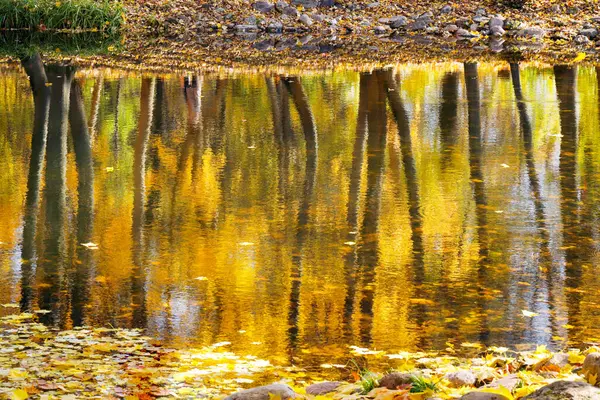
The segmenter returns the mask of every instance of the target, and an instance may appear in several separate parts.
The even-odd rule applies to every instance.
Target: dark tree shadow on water
[[[28,176],[22,245],[21,308],[23,312],[38,309],[53,311],[40,317],[43,322],[62,327],[84,324],[84,308],[88,301],[89,275],[93,260],[89,251],[79,244],[91,242],[93,229],[93,171],[90,136],[82,98],[80,83],[74,80],[74,71],[71,67],[59,65],[44,65],[40,54],[22,59],[22,65],[29,78],[34,100],[34,125],[32,137],[32,149]],[[78,176],[77,242],[76,259],[73,267],[68,256],[66,172],[67,164],[67,136],[70,124]],[[43,230],[39,229],[42,171],[44,175],[43,197],[44,201]],[[36,239],[39,233],[44,239],[40,252],[36,252]],[[33,290],[37,283],[39,290]]]

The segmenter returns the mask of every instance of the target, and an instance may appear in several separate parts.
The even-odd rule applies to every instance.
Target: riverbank
[[[542,346],[532,351],[515,352],[506,348],[492,347],[486,349],[475,343],[463,343],[460,349],[449,346],[444,353],[410,353],[390,354],[358,347],[352,347],[353,358],[343,365],[323,364],[312,372],[291,366],[279,365],[249,355],[240,356],[228,351],[228,341],[197,349],[177,349],[165,347],[139,330],[99,328],[79,328],[71,330],[52,330],[36,321],[36,315],[18,314],[0,319],[0,397],[16,399],[37,398],[122,398],[129,399],[174,398],[222,398],[236,391],[228,399],[260,399],[313,398],[356,399],[360,398],[385,400],[394,399],[537,399],[535,392],[544,394],[548,384],[555,391],[600,395],[600,389],[592,387],[589,383],[597,383],[600,366],[600,348],[591,347],[584,351],[575,350],[554,353]],[[384,374],[369,370],[365,367],[376,358],[385,358],[395,363],[393,370]],[[336,375],[344,380],[327,381]]]
[[[196,65],[200,62],[208,66],[220,65],[229,67],[296,66],[303,68],[329,68],[345,65],[443,60],[464,61],[471,58],[540,60],[569,62],[584,55],[590,61],[597,61],[600,42],[600,5],[584,0],[571,1],[567,4],[561,1],[526,1],[523,8],[513,8],[505,5],[512,2],[463,1],[459,4],[443,1],[369,1],[349,2],[329,0],[284,0],[276,1],[256,0],[196,3],[188,0],[177,0],[167,4],[155,1],[127,5],[128,22],[134,29],[128,33],[127,51],[136,55],[142,64],[157,64],[156,59],[162,57],[162,61],[180,67],[185,63]]]
[[[281,69],[292,70],[355,69],[366,70],[396,63],[432,61],[537,61],[551,63],[598,62],[600,58],[600,5],[584,0],[571,1],[567,5],[557,1],[532,2],[521,9],[507,7],[500,2],[466,1],[456,4],[443,1],[420,2],[410,1],[399,4],[390,1],[368,2],[337,2],[310,0],[282,0],[275,2],[249,0],[199,3],[189,0],[157,1],[142,2],[126,1],[123,7],[124,15],[120,39],[106,38],[109,44],[92,54],[79,44],[75,47],[78,51],[65,51],[67,44],[43,46],[44,59],[93,67],[101,66],[152,71],[183,71],[233,69]],[[9,38],[3,60],[17,61],[20,53],[14,49],[16,41]],[[16,33],[4,31],[0,37]],[[99,41],[94,41],[94,48],[99,49]]]

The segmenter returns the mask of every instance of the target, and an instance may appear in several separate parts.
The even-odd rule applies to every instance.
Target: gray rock
[[[503,51],[504,49],[504,40],[500,38],[496,37],[492,37],[489,44],[490,50],[495,53],[499,53]]]
[[[584,382],[556,381],[537,390],[529,395],[524,397],[523,400],[591,400],[600,399],[600,389],[588,384]]]
[[[476,376],[470,371],[464,370],[453,372],[446,374],[445,378],[450,382],[451,387],[457,388],[464,386],[471,386],[475,384],[476,380]]]
[[[598,378],[600,378],[600,353],[596,352],[597,353],[591,353],[587,355],[584,361],[582,368],[582,372],[589,381],[589,377],[594,375]]]
[[[597,37],[598,35],[598,30],[594,28],[585,28],[587,29],[583,29],[578,33],[588,38],[589,39],[593,39]]]
[[[502,27],[498,26],[493,26],[495,27],[490,28],[490,34],[493,36],[504,36],[506,32],[505,31]]]
[[[469,26],[469,30],[475,32],[479,31],[480,27],[478,24],[474,23]]]
[[[286,15],[293,17],[298,17],[299,13],[297,9],[293,7],[288,6],[283,9],[283,14]]]
[[[318,5],[317,1],[313,0],[291,0],[291,4],[295,6],[301,5],[302,6],[307,9],[316,8]]]
[[[311,17],[306,14],[302,14],[299,19],[299,21],[303,24],[308,27],[312,26],[314,22],[313,21]]]
[[[273,43],[269,40],[264,40],[254,44],[253,47],[254,48],[260,51],[265,51],[269,50],[273,48]]]
[[[306,388],[306,394],[314,396],[324,395],[335,391],[343,382],[321,382],[310,385]]]
[[[391,28],[396,29],[406,26],[408,22],[407,18],[403,16],[396,16],[398,17],[393,17],[389,25]]]
[[[452,6],[450,5],[444,5],[440,10],[440,14],[448,14],[452,12],[453,10]]]
[[[284,9],[290,5],[286,2],[282,0],[280,0],[276,2],[275,6],[276,10],[282,13],[283,13]]]
[[[474,18],[473,16],[473,21],[480,24],[483,23],[487,23],[490,19],[488,17],[484,16],[475,16]]]
[[[224,400],[269,400],[273,397],[279,397],[283,400],[296,398],[296,394],[289,385],[281,384],[272,384],[251,389],[241,391],[233,394],[225,398]]]
[[[318,22],[322,22],[325,18],[324,15],[320,14],[312,14],[311,17],[314,21]]]
[[[476,16],[485,16],[487,15],[487,11],[483,8],[478,8],[476,11]]]
[[[319,3],[319,7],[333,7],[335,4],[335,0],[320,0]]]
[[[386,25],[379,25],[374,28],[374,33],[377,34],[385,34],[390,28]]]
[[[267,32],[272,33],[282,33],[283,31],[283,24],[280,22],[271,22],[267,27]]]
[[[384,376],[379,382],[379,387],[384,387],[391,390],[396,390],[399,386],[406,385],[411,383],[414,375],[409,373],[393,372]]]
[[[583,45],[591,43],[591,40],[587,37],[583,35],[578,35],[573,39],[575,43],[579,45]]]
[[[561,13],[562,11],[560,5],[556,4],[554,5],[550,8],[550,10],[551,12],[556,13]]]
[[[380,3],[376,2],[374,2],[369,4],[365,7],[368,9],[376,8],[379,7]]]
[[[505,19],[498,16],[493,16],[489,21],[489,25],[490,29],[495,27],[499,27],[503,28]]]
[[[508,400],[508,398],[502,395],[498,394],[489,393],[481,392],[470,392],[460,397],[460,400]]]
[[[591,20],[592,22],[597,24],[600,23],[600,16],[595,16],[591,18]]]
[[[430,11],[428,11],[422,14],[417,18],[421,19],[425,18],[429,18],[433,17],[433,13]]]
[[[460,19],[456,19],[455,24],[460,27],[464,28],[468,28],[470,24],[470,20],[466,18],[458,18]]]
[[[418,30],[423,30],[429,25],[426,21],[419,19],[418,19],[415,21],[410,23],[406,26],[407,30],[415,31]]]
[[[463,28],[459,29],[455,32],[455,35],[460,38],[472,38],[477,36],[465,29],[461,29]]]
[[[258,11],[262,13],[268,13],[272,11],[274,7],[275,6],[271,3],[267,1],[258,1],[253,4],[253,8]]]
[[[237,32],[258,32],[259,29],[258,29],[257,25],[247,24],[239,24],[241,25],[236,25],[235,28]]]
[[[416,21],[421,21],[427,24],[431,24],[432,22],[432,16],[428,13],[424,13],[417,18]]]
[[[245,24],[248,25],[257,25],[257,20],[256,16],[252,15],[250,16],[248,16],[245,20]]]
[[[443,29],[443,31],[447,32],[454,33],[459,29],[457,25],[451,24],[446,26]]]
[[[553,357],[544,364],[545,367],[553,367],[562,368],[569,364],[569,357],[568,353],[559,352],[554,354]]]
[[[511,374],[503,377],[492,382],[484,387],[491,388],[497,388],[501,386],[506,388],[511,392],[520,384],[521,380],[516,374]]]
[[[546,33],[545,30],[539,27],[528,27],[518,31],[517,35],[520,37],[525,38],[531,38],[540,39],[544,37]]]

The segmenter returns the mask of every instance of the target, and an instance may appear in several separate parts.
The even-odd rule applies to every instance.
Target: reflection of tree
[[[35,56],[23,60],[22,64],[29,78],[34,100],[34,122],[31,147],[31,155],[28,175],[23,234],[22,254],[21,299],[21,311],[31,310],[33,297],[33,264],[35,255],[35,240],[37,228],[39,205],[39,194],[42,171],[46,148],[46,141],[51,94],[43,64],[40,55],[36,54]]]
[[[302,262],[302,251],[308,234],[310,213],[317,172],[317,132],[315,123],[309,103],[299,78],[285,78],[284,83],[288,90],[299,116],[305,139],[306,147],[306,154],[305,175],[302,194],[298,214],[295,247],[293,254],[291,276],[290,306],[288,318],[289,325],[290,349],[294,351],[298,338],[298,327],[301,279],[303,271]]]
[[[44,256],[44,262],[40,263],[43,276],[43,284],[40,290],[39,305],[41,309],[53,310],[53,314],[48,314],[51,322],[58,323],[66,323],[66,309],[67,305],[60,301],[61,293],[67,283],[66,278],[66,234],[65,230],[66,212],[66,189],[67,135],[70,91],[71,87],[72,71],[69,67],[61,66],[46,66],[46,73],[52,88],[51,100],[49,112],[46,151],[45,190],[45,218],[46,222]]]
[[[278,177],[278,188],[280,198],[286,203],[289,195],[287,186],[287,182],[289,171],[289,159],[290,155],[289,148],[293,133],[292,129],[288,93],[282,79],[276,78],[267,78],[267,86],[271,107],[271,111],[276,142],[278,145],[278,168],[279,172]]]
[[[480,329],[480,342],[486,343],[490,333],[487,318],[487,311],[485,303],[486,289],[489,282],[488,276],[489,240],[487,230],[487,218],[486,213],[487,203],[483,178],[482,167],[483,163],[479,84],[478,72],[476,63],[464,63],[464,69],[468,108],[468,132],[470,176],[475,202],[475,212],[477,227],[477,233],[479,245],[478,271],[477,276],[479,311],[482,318],[482,323]]]
[[[101,98],[104,84],[104,80],[102,76],[98,76],[95,81],[92,93],[91,111],[88,128],[88,133],[90,140],[94,139],[97,129]]]
[[[77,244],[91,242],[93,231],[93,169],[90,136],[86,119],[80,83],[76,79],[72,84],[70,95],[69,118],[78,174]],[[73,324],[78,326],[83,324],[83,309],[88,300],[89,275],[91,267],[92,253],[79,244],[77,250],[78,262],[75,266],[72,287],[72,316]]]
[[[362,173],[364,161],[364,156],[368,134],[367,127],[369,97],[368,92],[369,75],[362,74],[360,78],[359,101],[358,115],[357,117],[355,139],[352,157],[352,164],[350,176],[349,197],[347,208],[347,214],[348,242],[356,242],[360,239],[359,232],[359,219],[360,203],[362,180]],[[352,318],[354,311],[354,304],[356,292],[356,278],[357,246],[352,246],[345,257],[346,295],[344,305],[344,334],[349,339],[352,332],[351,326]]]
[[[145,162],[147,145],[152,121],[155,81],[151,78],[143,78],[140,95],[140,110],[134,152],[134,193],[132,225],[133,247],[132,295],[133,315],[133,327],[146,327],[146,298],[145,290],[146,276],[143,256],[144,250],[144,239],[143,235],[144,221],[145,181]]]
[[[520,70],[518,63],[511,63],[510,68],[513,88],[518,110],[522,137],[525,154],[525,159],[527,174],[531,188],[531,193],[533,198],[534,208],[535,226],[540,238],[540,263],[547,266],[551,261],[548,232],[547,228],[544,224],[544,209],[540,183],[536,172],[533,143],[533,134],[532,125],[527,111],[527,107],[522,92]],[[548,304],[550,308],[554,308],[554,286],[558,284],[559,275],[555,273],[554,269],[550,266],[547,276]],[[549,318],[553,319],[554,314],[552,312]],[[556,325],[552,323],[553,329]]]
[[[452,153],[453,148],[457,145],[458,139],[456,132],[458,120],[458,92],[459,76],[458,72],[449,72],[443,75],[441,85],[441,102],[439,114],[440,124],[440,135],[442,147],[442,166],[446,166]]]
[[[556,65],[554,69],[556,88],[559,104],[559,112],[561,132],[561,150],[559,166],[562,202],[563,243],[565,249],[566,275],[567,276],[566,285],[570,289],[566,296],[569,310],[569,325],[578,326],[579,304],[582,295],[577,290],[581,282],[582,276],[581,262],[578,258],[578,254],[583,251],[581,247],[584,243],[582,230],[579,225],[578,214],[577,163],[576,157],[577,145],[577,126],[575,110],[575,100],[576,68],[563,65]]]
[[[385,152],[387,136],[387,122],[385,72],[381,71],[376,71],[371,74],[362,74],[360,79],[365,81],[363,86],[367,93],[367,112],[366,121],[368,129],[367,140],[367,173],[364,215],[362,225],[360,229],[360,245],[358,249],[358,261],[360,268],[361,292],[360,303],[360,336],[362,343],[366,345],[370,344],[372,331],[375,271],[379,261],[378,252],[378,237],[381,203],[385,166]]]

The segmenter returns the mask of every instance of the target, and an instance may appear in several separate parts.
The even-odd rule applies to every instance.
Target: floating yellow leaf
[[[586,57],[586,53],[580,52],[573,60],[573,62],[579,62],[585,59]]]
[[[537,313],[526,310],[522,310],[522,312],[523,316],[532,318],[533,317],[540,315]]]

